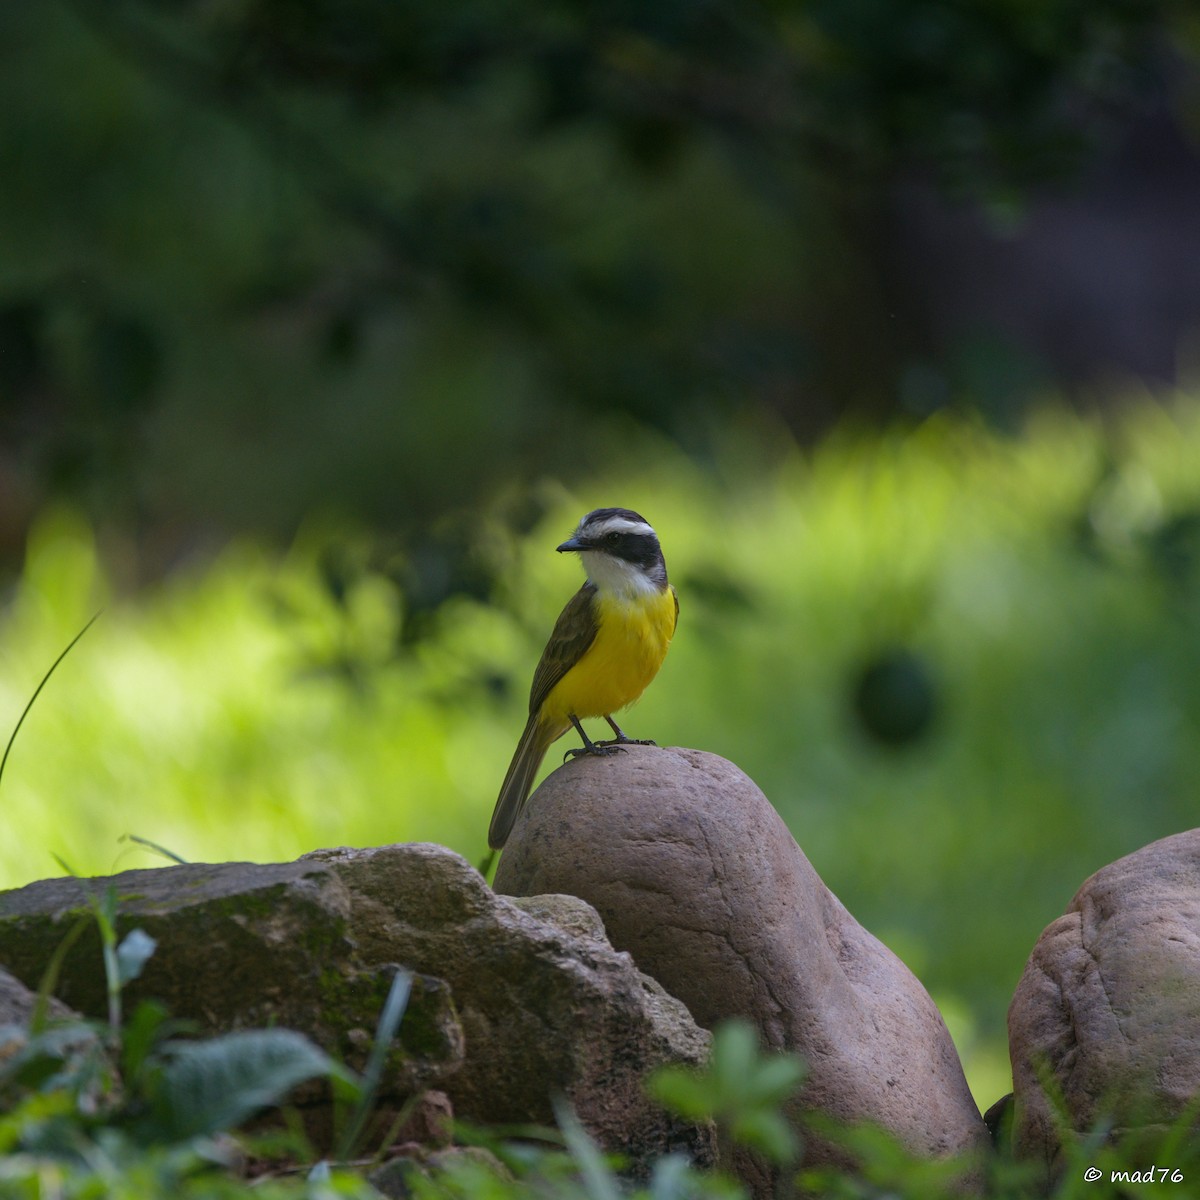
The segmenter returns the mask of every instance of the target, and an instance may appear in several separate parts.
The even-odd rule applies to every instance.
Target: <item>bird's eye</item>
[[[615,546],[619,544],[620,540],[620,534],[616,531],[611,531],[605,535],[605,540],[608,545]]]

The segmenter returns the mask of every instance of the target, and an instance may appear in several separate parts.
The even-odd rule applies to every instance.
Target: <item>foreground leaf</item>
[[[345,1075],[344,1069],[304,1036],[288,1029],[240,1031],[210,1040],[177,1044],[153,1089],[151,1108],[151,1132],[155,1140],[180,1141],[235,1128],[260,1110],[280,1102],[293,1087],[316,1077]]]

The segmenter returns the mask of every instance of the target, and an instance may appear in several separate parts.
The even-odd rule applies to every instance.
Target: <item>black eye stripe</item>
[[[626,561],[647,567],[655,563],[660,557],[661,553],[657,537],[652,534],[611,531],[601,537],[600,544],[605,552]]]

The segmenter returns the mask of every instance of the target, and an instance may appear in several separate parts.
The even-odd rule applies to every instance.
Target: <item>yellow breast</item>
[[[677,605],[673,587],[652,594],[627,597],[597,594],[594,602],[599,629],[589,649],[550,692],[543,707],[543,717],[566,725],[568,713],[581,718],[607,716],[636,701],[660,669],[676,626]]]

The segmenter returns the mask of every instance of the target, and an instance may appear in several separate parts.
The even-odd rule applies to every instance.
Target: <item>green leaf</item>
[[[647,1080],[647,1090],[652,1098],[679,1115],[692,1120],[708,1119],[713,1114],[713,1090],[707,1075],[684,1067],[673,1066],[659,1069]]]
[[[790,1098],[797,1090],[807,1074],[805,1064],[798,1056],[783,1054],[776,1057],[761,1060],[755,1067],[752,1083],[753,1096],[760,1102],[782,1102]]]
[[[165,1007],[159,1001],[147,1000],[140,1003],[125,1023],[121,1031],[120,1052],[121,1073],[127,1087],[138,1088],[143,1069],[153,1069],[161,1065],[159,1051],[168,1038],[176,1038],[193,1030],[193,1024],[186,1021],[171,1019]]]
[[[798,1138],[788,1122],[777,1109],[756,1109],[736,1118],[732,1123],[730,1132],[735,1141],[752,1149],[760,1150],[774,1162],[785,1163],[794,1160],[799,1148]]]
[[[731,1020],[716,1027],[709,1067],[701,1071],[672,1066],[658,1071],[646,1083],[651,1096],[679,1115],[691,1120],[713,1119],[736,1142],[759,1150],[781,1165],[795,1160],[800,1141],[781,1110],[783,1104],[795,1094],[807,1073],[802,1058],[792,1053],[762,1053],[755,1027],[745,1020]]]
[[[173,1045],[169,1060],[156,1083],[151,1101],[153,1137],[166,1141],[181,1141],[235,1128],[256,1112],[279,1102],[293,1087],[315,1077],[341,1075],[345,1070],[303,1035],[283,1028],[236,1032],[215,1039]]]
[[[723,1023],[716,1032],[713,1043],[711,1070],[713,1081],[722,1096],[735,1096],[741,1093],[748,1078],[756,1067],[759,1055],[759,1043],[757,1031],[747,1020],[734,1019]]]

